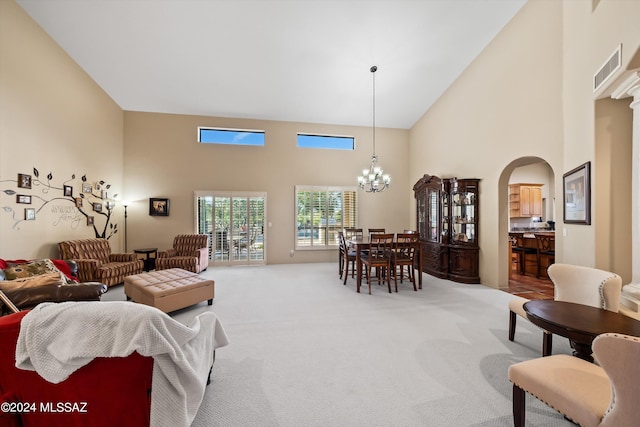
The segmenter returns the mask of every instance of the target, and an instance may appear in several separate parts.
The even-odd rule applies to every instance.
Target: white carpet
[[[409,283],[404,283],[397,294],[375,285],[371,295],[355,293],[355,280],[349,279],[344,287],[339,279],[336,264],[299,264],[253,267],[210,267],[203,275],[216,281],[216,297],[211,308],[205,302],[171,314],[185,324],[202,311],[214,309],[229,336],[230,345],[217,351],[212,380],[193,426],[508,426],[512,426],[511,403],[511,385],[507,378],[508,365],[541,355],[542,331],[519,317],[515,343],[507,340],[509,294],[480,285],[463,285],[424,275],[423,289],[415,293]],[[530,426],[570,426],[574,425],[546,406],[528,395],[527,420]],[[555,336],[553,353],[571,353],[567,339]],[[102,300],[124,299],[121,286],[111,288]]]

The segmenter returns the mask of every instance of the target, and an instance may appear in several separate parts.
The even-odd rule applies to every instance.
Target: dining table
[[[353,248],[356,253],[356,261],[355,261],[357,273],[356,274],[356,283],[357,290],[358,294],[360,291],[362,276],[361,252],[370,249],[370,240],[369,236],[360,237],[354,236],[346,239],[347,246]],[[414,270],[417,269],[419,273],[418,278],[418,288],[422,290],[422,246],[419,241],[415,242],[417,253],[417,265],[414,265]]]

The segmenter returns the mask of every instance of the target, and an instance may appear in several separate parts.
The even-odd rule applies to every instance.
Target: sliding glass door
[[[210,235],[210,260],[218,264],[266,264],[265,214],[266,210],[266,193],[240,192],[196,192],[195,198],[196,208],[196,220],[198,232]]]

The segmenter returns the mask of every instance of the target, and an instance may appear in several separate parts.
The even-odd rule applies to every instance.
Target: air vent
[[[621,64],[621,45],[619,45],[612,55],[598,71],[594,76],[593,83],[594,81],[594,86],[593,91],[596,92],[607,80],[616,71],[620,68]]]

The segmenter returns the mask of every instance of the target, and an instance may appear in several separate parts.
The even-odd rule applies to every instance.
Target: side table
[[[144,263],[144,271],[148,272],[155,269],[155,264],[157,256],[157,248],[143,248],[141,249],[134,249],[134,253],[137,254],[146,255],[143,259]]]

